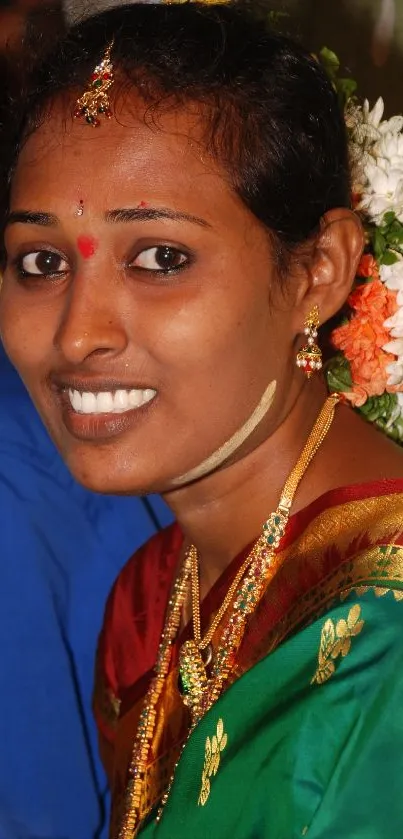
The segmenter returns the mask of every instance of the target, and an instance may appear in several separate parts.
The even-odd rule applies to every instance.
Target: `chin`
[[[160,468],[155,475],[156,459],[144,456],[140,458],[133,453],[129,457],[123,455],[121,451],[115,452],[109,450],[105,451],[99,446],[89,448],[80,446],[72,451],[61,450],[62,456],[70,472],[77,482],[87,489],[95,493],[106,495],[142,496],[154,493],[159,494],[165,490],[169,484],[169,479],[164,480]]]

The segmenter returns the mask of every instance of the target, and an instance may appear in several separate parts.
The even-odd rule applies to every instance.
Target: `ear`
[[[336,314],[345,302],[351,290],[364,246],[364,235],[361,223],[357,215],[348,209],[341,208],[329,211],[321,220],[320,229],[313,243],[309,254],[303,262],[303,275],[300,279],[293,314],[296,320],[294,326],[297,333],[301,332],[306,317],[316,304],[319,310],[321,325]]]

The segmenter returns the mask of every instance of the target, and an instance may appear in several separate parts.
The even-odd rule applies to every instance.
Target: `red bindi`
[[[147,206],[147,202],[143,201],[142,201],[138,204],[138,208],[146,208]]]
[[[94,237],[81,235],[77,240],[77,246],[81,254],[84,259],[88,259],[95,254],[98,246],[98,241]]]

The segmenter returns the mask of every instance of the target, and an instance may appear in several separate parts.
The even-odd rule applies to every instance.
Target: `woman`
[[[403,465],[402,452],[335,398],[326,399],[316,327],[334,317],[349,293],[363,247],[361,225],[349,208],[349,179],[345,131],[333,89],[318,64],[299,47],[267,30],[261,15],[236,5],[210,7],[188,4],[169,7],[138,5],[99,15],[76,28],[33,79],[18,136],[5,232],[5,273],[0,305],[0,325],[4,343],[74,476],[95,491],[128,493],[161,492],[180,522],[154,539],[126,565],[110,596],[100,642],[95,703],[102,751],[114,794],[112,837],[271,837],[381,837],[402,835],[403,819],[398,783],[402,762],[402,677]]]

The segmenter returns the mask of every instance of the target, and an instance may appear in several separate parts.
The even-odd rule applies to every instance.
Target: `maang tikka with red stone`
[[[112,116],[108,94],[107,92],[114,82],[113,67],[111,60],[112,41],[107,48],[101,61],[95,68],[91,78],[89,88],[77,101],[77,107],[74,114],[75,118],[83,118],[90,125],[97,128],[100,124],[100,115],[109,118]]]
[[[297,365],[306,375],[309,380],[312,374],[318,371],[322,368],[322,351],[316,342],[318,334],[318,329],[320,322],[318,305],[314,307],[307,317],[305,323],[304,333],[307,339],[306,343],[298,353],[296,360]]]

